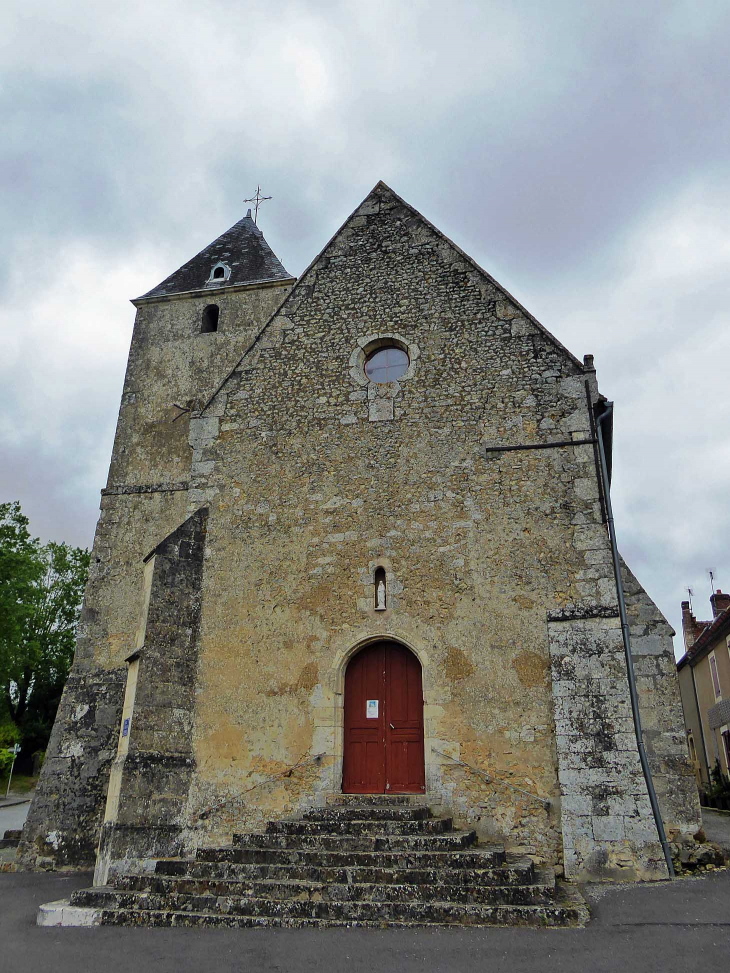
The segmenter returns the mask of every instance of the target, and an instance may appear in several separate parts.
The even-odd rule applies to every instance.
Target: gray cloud
[[[3,329],[0,491],[22,501],[38,534],[89,544],[110,449],[133,313],[127,299],[147,290],[238,219],[258,180],[274,198],[261,217],[266,236],[290,272],[299,273],[376,181],[382,177],[500,279],[575,353],[595,352],[602,390],[617,401],[615,501],[621,547],[675,626],[684,584],[696,587],[699,612],[710,590],[702,569],[716,566],[720,585],[730,586],[727,504],[730,457],[723,432],[730,237],[723,216],[730,201],[726,38],[730,22],[727,3],[637,0],[629,9],[606,2],[363,3],[132,2],[110,9],[82,0],[70,5],[12,0],[4,22],[0,180],[3,190],[0,320]]]

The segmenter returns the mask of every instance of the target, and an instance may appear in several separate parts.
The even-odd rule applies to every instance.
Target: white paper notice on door
[[[379,700],[376,699],[372,700],[368,699],[366,705],[366,718],[371,719],[377,719],[379,714]]]

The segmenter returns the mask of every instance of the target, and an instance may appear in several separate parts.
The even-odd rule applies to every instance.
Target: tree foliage
[[[0,706],[20,730],[25,751],[44,747],[49,735],[62,689],[68,674],[73,656],[76,630],[89,566],[89,551],[54,542],[43,545],[29,534],[28,521],[17,502],[0,504],[0,692],[3,698]]]

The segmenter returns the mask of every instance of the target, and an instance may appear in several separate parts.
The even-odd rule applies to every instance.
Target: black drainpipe
[[[596,425],[607,523],[608,527],[618,599],[620,617],[627,669],[633,719],[640,761],[660,842],[663,850],[670,879],[675,877],[671,853],[667,840],[644,745],[631,649],[629,626],[627,618],[619,555],[617,546],[614,521],[610,496],[610,488],[602,425],[613,413],[613,402],[605,402],[602,414],[598,416]]]

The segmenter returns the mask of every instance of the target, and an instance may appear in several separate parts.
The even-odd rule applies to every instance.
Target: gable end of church
[[[20,854],[29,865],[50,854],[65,863],[85,863],[103,835],[97,868],[100,883],[164,856],[189,856],[272,822],[266,834],[285,832],[288,820],[358,795],[415,795],[470,834],[579,880],[666,878],[666,869],[635,735],[596,424],[604,405],[591,356],[580,362],[494,279],[384,183],[379,182],[295,282],[246,218],[140,300],[109,479],[104,495],[77,654]],[[667,833],[678,838],[698,830],[699,808],[683,736],[670,632],[662,616],[624,564],[629,620],[637,651],[646,746]],[[93,732],[81,735],[73,719],[88,704]],[[54,806],[62,771],[70,781]],[[55,852],[48,851],[50,833],[61,835]]]

